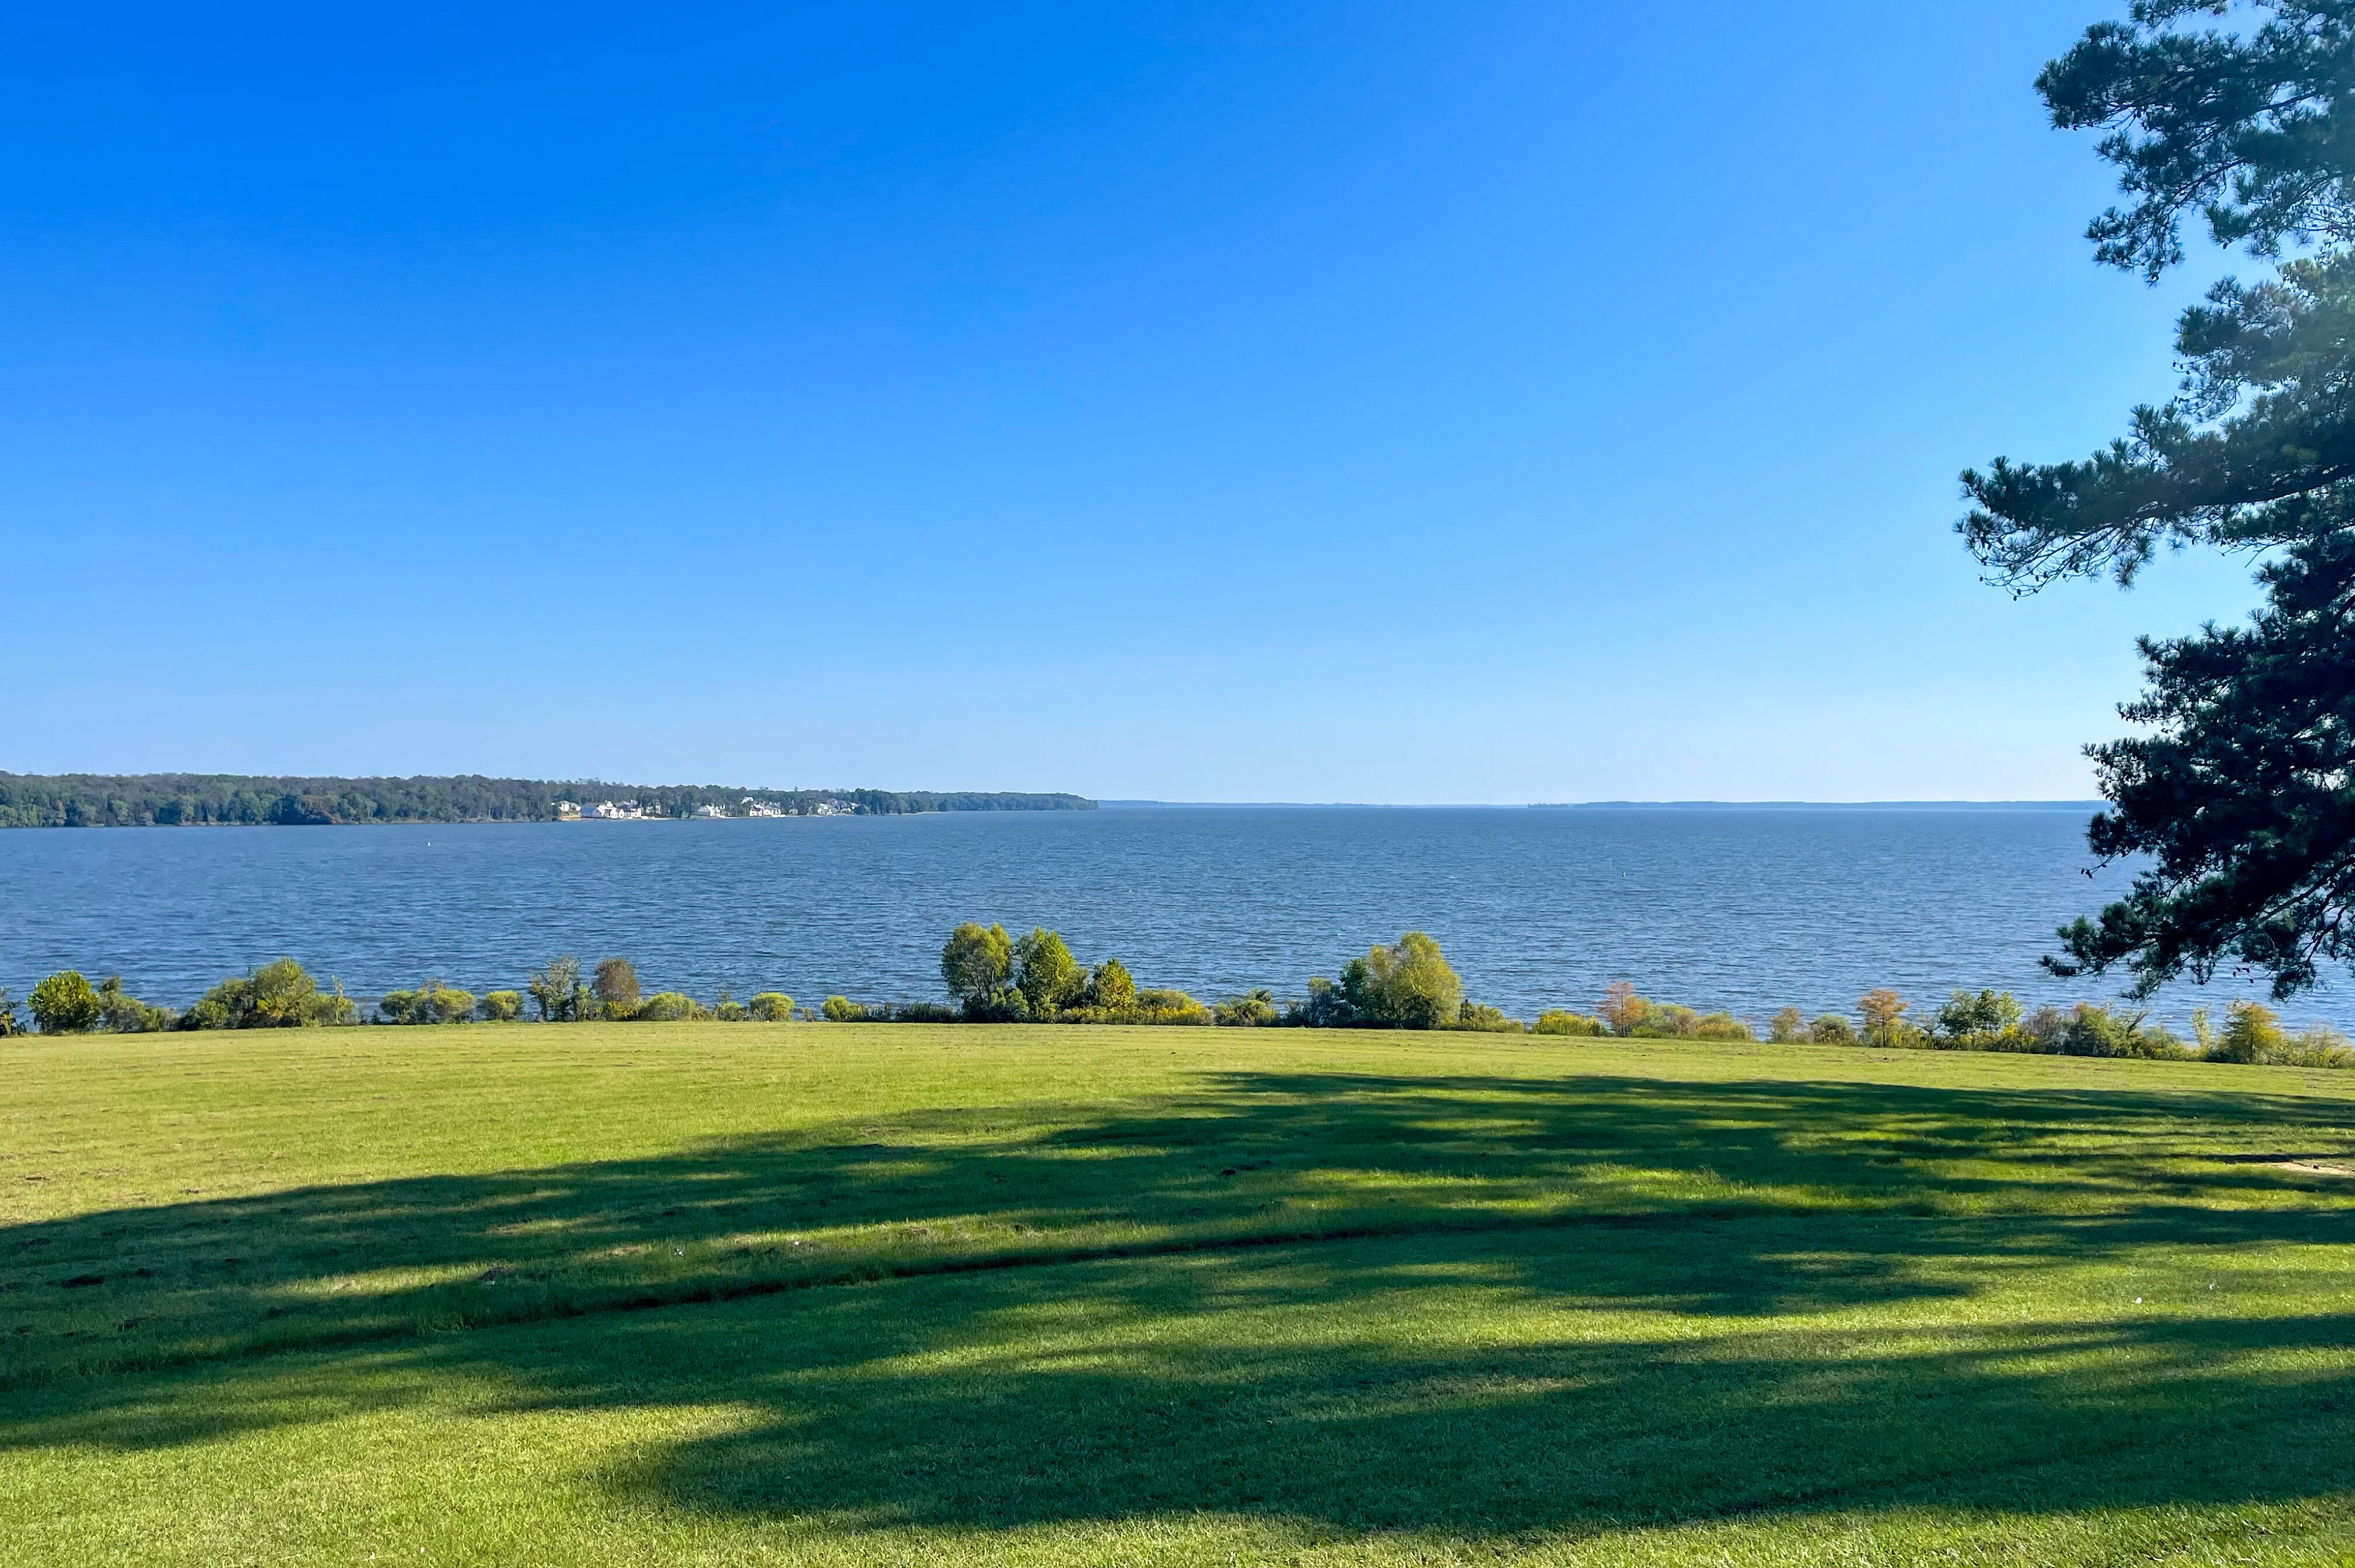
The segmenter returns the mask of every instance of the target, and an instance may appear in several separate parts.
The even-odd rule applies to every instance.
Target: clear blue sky
[[[2105,4],[1375,5],[752,8],[15,8],[0,26],[0,768],[471,773],[751,784],[1072,789],[1104,796],[1401,801],[2078,796],[2136,675],[2130,636],[2239,613],[2254,600],[2242,565],[2177,560],[2131,594],[2087,584],[2018,603],[1981,585],[1950,530],[1966,464],[2081,454],[2169,388],[2169,321],[2212,263],[2158,291],[2092,265],[2081,229],[2111,191],[2088,140],[2046,127],[2030,80]]]

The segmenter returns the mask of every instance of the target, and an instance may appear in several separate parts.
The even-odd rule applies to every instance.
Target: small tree
[[[1862,1022],[1862,1036],[1866,1044],[1883,1048],[1893,1047],[1902,1043],[1902,1016],[1909,1005],[1892,990],[1877,987],[1859,999],[1858,1011]]]
[[[149,1005],[123,992],[120,976],[102,979],[98,990],[102,1027],[112,1032],[153,1032],[169,1028],[174,1018],[168,1008]]]
[[[2010,993],[1982,989],[1976,994],[1957,988],[1934,1018],[1933,1033],[1939,1040],[1959,1044],[1981,1043],[2002,1035],[2006,1030],[2017,1029],[2022,1019],[2021,1006]]]
[[[16,1004],[6,987],[0,987],[0,1038],[13,1037],[22,1032],[22,1025],[16,1013]]]
[[[35,985],[27,998],[29,1010],[43,1034],[85,1032],[96,1027],[102,1015],[100,997],[80,972],[69,970],[52,974]]]
[[[1807,1038],[1812,1043],[1846,1045],[1853,1043],[1856,1038],[1855,1030],[1845,1017],[1836,1014],[1827,1014],[1817,1017],[1808,1027]]]
[[[1015,988],[1022,994],[1033,1017],[1048,1020],[1058,1011],[1079,1001],[1086,991],[1089,972],[1077,962],[1057,933],[1037,928],[1012,945],[1017,966]]]
[[[747,1008],[752,1018],[762,1021],[780,1022],[790,1020],[794,1016],[794,1003],[792,997],[777,991],[765,991],[755,995],[749,999]]]
[[[851,1001],[844,996],[835,995],[826,998],[822,1006],[822,1015],[827,1021],[837,1022],[865,1021],[868,1015],[868,1010],[865,1006]]]
[[[591,990],[605,1016],[610,1019],[628,1019],[634,1016],[640,1003],[640,987],[634,967],[626,958],[615,956],[601,960],[596,968]]]
[[[1344,969],[1340,990],[1365,1020],[1388,1027],[1427,1029],[1451,1027],[1459,1020],[1463,997],[1461,983],[1433,939],[1421,932],[1407,932],[1394,946],[1373,945],[1362,960],[1354,960]]]
[[[1221,1026],[1235,1027],[1264,1027],[1277,1023],[1280,1015],[1271,991],[1263,987],[1241,996],[1230,997],[1216,1004],[1212,1010],[1215,1023]]]
[[[950,996],[969,1016],[982,1013],[1002,998],[1012,976],[1012,945],[1001,924],[985,928],[975,923],[964,923],[956,928],[943,947],[940,969]]]
[[[1786,1006],[1774,1013],[1770,1023],[1769,1040],[1778,1043],[1792,1043],[1806,1039],[1806,1024],[1800,1010],[1795,1007]]]
[[[513,1021],[521,1016],[523,1002],[522,996],[512,990],[497,990],[484,995],[476,1008],[477,1016],[485,1021],[499,1022]]]
[[[526,988],[538,1009],[541,1022],[577,1022],[582,1011],[579,964],[571,955],[565,955],[554,959],[528,978]]]
[[[1086,1005],[1107,1012],[1119,1013],[1132,1009],[1135,1004],[1136,987],[1131,973],[1115,958],[1108,958],[1094,968],[1088,979],[1086,989]]]
[[[1647,1019],[1653,1010],[1653,1005],[1636,993],[1631,982],[1617,979],[1608,985],[1598,1015],[1614,1034],[1624,1037],[1631,1035]]]
[[[2214,1061],[2241,1063],[2258,1063],[2270,1061],[2283,1052],[2289,1042],[2273,1010],[2254,1002],[2239,1000],[2228,1004],[2226,1027],[2211,1054]]]

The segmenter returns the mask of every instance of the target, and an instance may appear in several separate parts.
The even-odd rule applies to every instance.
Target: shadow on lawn
[[[1279,1516],[1310,1527],[1509,1532],[1906,1499],[1994,1509],[2311,1496],[2343,1489],[2350,1439],[2346,1315],[2127,1316],[2020,1330],[1917,1317],[1908,1328],[1806,1315],[1965,1296],[2052,1264],[2132,1262],[2158,1278],[2194,1247],[2349,1241],[2349,1206],[2336,1189],[2241,1156],[2344,1147],[2343,1104],[2288,1097],[1930,1089],[1870,1084],[1235,1074],[1135,1111],[975,1110],[695,1149],[669,1157],[323,1189],[0,1229],[0,1324],[36,1296],[71,1317],[140,1319],[112,1338],[44,1319],[0,1347],[73,1360],[166,1326],[131,1357],[194,1361],[29,1386],[0,1444],[163,1445],[425,1398],[471,1379],[513,1406],[595,1409],[722,1402],[751,1412],[745,1429],[660,1450],[608,1478],[618,1493],[718,1510],[980,1527],[1201,1510]],[[320,1282],[359,1269],[460,1272],[337,1302]],[[1319,1244],[1278,1245],[1303,1200],[1327,1201]],[[893,1272],[943,1275],[876,1289],[801,1287]],[[783,1297],[659,1312],[611,1309],[775,1291]],[[1618,1311],[1688,1315],[1673,1332],[1647,1330]],[[346,1349],[290,1359],[262,1350],[342,1342]],[[838,1236],[811,1258],[785,1232]],[[533,1329],[426,1330],[537,1318]]]

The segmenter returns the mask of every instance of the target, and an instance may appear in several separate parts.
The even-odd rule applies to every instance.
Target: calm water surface
[[[2104,986],[2051,981],[2036,966],[2055,924],[2123,885],[2123,870],[2086,878],[2083,812],[2001,810],[1715,811],[1319,808],[1145,808],[1079,813],[411,827],[32,830],[0,832],[0,981],[16,991],[57,967],[122,974],[134,993],[182,1007],[219,976],[284,954],[367,997],[432,976],[474,990],[514,987],[552,954],[630,955],[647,990],[781,989],[809,1002],[836,991],[868,999],[938,999],[937,952],[949,929],[964,918],[1058,928],[1083,961],[1118,955],[1146,984],[1176,985],[1207,998],[1263,984],[1288,995],[1372,943],[1421,928],[1437,936],[1475,997],[1526,1017],[1543,1006],[1592,1007],[1608,980],[1627,977],[1650,996],[1759,1017],[1782,1005],[1846,1009],[1867,987],[1891,984],[1923,1004],[1958,986],[2010,987],[2029,1000],[2104,997]],[[2344,985],[2289,1010],[2355,1026]],[[2245,991],[2222,986],[2161,998],[2163,1017]]]

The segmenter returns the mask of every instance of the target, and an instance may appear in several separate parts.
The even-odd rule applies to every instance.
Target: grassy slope
[[[2355,1163],[2355,1083],[2290,1070],[1753,1047],[1198,1030],[794,1026],[532,1027],[9,1043],[0,1060],[0,1532],[12,1561],[1121,1562],[1534,1560],[1572,1562],[2331,1562],[2355,1556],[2355,1181],[2300,1166]]]

